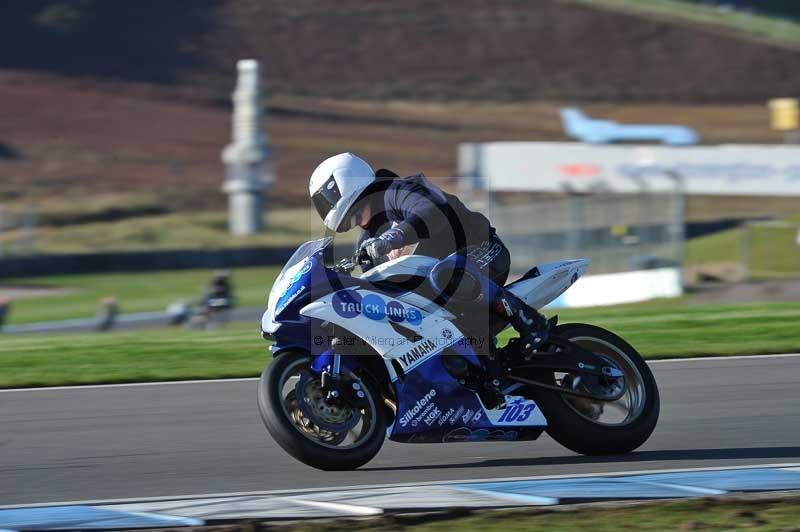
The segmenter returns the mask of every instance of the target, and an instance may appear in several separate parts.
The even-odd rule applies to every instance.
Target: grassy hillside
[[[182,249],[225,249],[239,247],[278,247],[291,246],[321,236],[323,231],[319,218],[313,208],[282,208],[268,211],[264,216],[266,228],[261,234],[247,236],[230,236],[227,225],[227,213],[223,211],[208,211],[134,216],[114,220],[59,224],[49,222],[37,228],[35,236],[35,250],[40,253],[78,253]],[[793,198],[760,198],[756,200],[739,197],[689,197],[687,216],[691,222],[713,220],[733,215],[748,218],[797,214],[800,200]],[[722,263],[736,263],[741,257],[739,229],[732,229],[694,239],[688,242],[688,264],[692,266]],[[758,238],[757,263],[764,264],[771,252],[770,246],[781,244],[781,249],[791,249],[790,256],[799,250],[793,243],[795,236],[791,229],[770,232],[766,238]],[[0,250],[15,254],[15,244],[26,237],[25,228],[0,232]],[[356,231],[336,236],[341,244],[354,241],[357,236]],[[774,271],[787,273],[800,267],[800,262],[796,262],[792,269],[780,268]],[[69,211],[59,211],[58,219],[70,219]],[[299,202],[306,202],[305,196],[299,195],[295,198]],[[74,211],[73,216],[78,220],[81,215]],[[56,218],[54,213],[44,217]]]
[[[104,218],[203,209],[225,210],[226,200],[221,188],[224,172],[219,153],[229,141],[231,116],[227,107],[196,98],[189,89],[116,81],[79,80],[39,73],[0,70],[0,140],[17,154],[12,158],[0,159],[0,202],[20,209],[37,204],[41,225],[99,222]],[[337,101],[328,99],[271,96],[266,126],[276,150],[278,180],[271,193],[281,204],[307,205],[306,178],[323,157],[342,151],[354,151],[374,163],[402,173],[423,172],[437,178],[455,174],[458,142],[505,140],[565,140],[558,115],[560,102],[487,103],[398,101],[380,102]],[[781,136],[770,130],[763,103],[743,105],[626,104],[596,103],[583,106],[592,115],[628,122],[647,121],[684,123],[697,128],[707,142],[776,142]],[[439,179],[440,184],[449,185],[453,182]]]
[[[714,31],[705,26],[686,23],[698,17],[639,16],[647,3],[649,15],[672,15],[685,9],[657,7],[680,3],[672,1],[592,0],[589,5],[573,0],[500,0],[489,3],[478,0],[438,3],[416,0],[399,3],[376,0],[278,0],[270,2],[255,0],[191,0],[119,2],[100,0],[34,0],[5,3],[0,9],[0,48],[16,51],[0,58],[0,68],[33,69],[84,77],[97,77],[185,85],[218,98],[227,98],[234,59],[249,56],[264,60],[268,85],[274,94],[361,99],[438,99],[527,100],[531,99],[732,101],[758,100],[796,90],[800,73],[800,53]],[[625,12],[595,8],[625,3]]]
[[[324,156],[348,149],[400,173],[424,172],[439,179],[456,173],[456,144],[467,141],[514,140],[565,140],[557,114],[560,106],[578,101],[591,115],[627,122],[678,122],[698,129],[705,142],[776,142],[781,136],[769,130],[764,100],[775,95],[794,94],[800,83],[800,51],[753,40],[747,32],[722,32],[700,20],[672,17],[677,1],[587,0],[521,0],[389,3],[376,0],[304,1],[191,0],[119,2],[100,0],[32,0],[0,4],[0,48],[14,52],[0,55],[0,202],[6,222],[21,211],[35,209],[41,226],[40,237],[50,249],[79,248],[98,231],[107,232],[101,248],[127,248],[129,242],[171,246],[177,233],[191,234],[196,246],[214,239],[205,229],[219,230],[217,218],[168,231],[157,224],[173,222],[170,213],[225,209],[220,152],[230,136],[229,94],[235,81],[235,60],[244,56],[262,59],[269,93],[267,129],[276,148],[278,179],[270,194],[277,205],[307,205],[304,180]],[[75,225],[66,235],[51,227]],[[125,224],[126,219],[146,216],[133,226]],[[115,220],[115,228],[96,225]],[[670,4],[670,13],[655,7]],[[684,13],[702,12],[701,5]]]
[[[718,31],[724,31],[733,36],[752,39],[792,49],[800,49],[800,4],[781,0],[769,1],[760,0],[736,2],[737,8],[730,8],[730,2],[718,2],[718,7],[699,0],[576,0],[576,2],[593,7],[648,17],[656,17],[681,23],[701,24]]]

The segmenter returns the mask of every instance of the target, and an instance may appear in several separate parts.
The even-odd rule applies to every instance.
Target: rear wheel
[[[624,394],[616,401],[598,401],[538,388],[533,389],[533,395],[548,420],[547,433],[561,444],[578,453],[588,455],[619,454],[634,450],[647,440],[655,428],[659,416],[660,402],[657,386],[649,367],[638,352],[621,338],[599,327],[583,324],[566,324],[556,328],[552,334],[572,342],[602,357],[609,364],[622,372],[624,379]],[[579,376],[567,373],[550,373],[544,376],[544,382],[571,389],[582,391]]]
[[[259,383],[258,400],[260,414],[269,433],[284,450],[307,465],[324,470],[348,470],[358,468],[374,457],[382,446],[386,430],[386,414],[378,392],[368,375],[349,374],[349,376],[365,393],[363,404],[357,408],[342,401],[328,401],[318,376],[310,371],[312,356],[299,350],[280,354],[264,369]]]

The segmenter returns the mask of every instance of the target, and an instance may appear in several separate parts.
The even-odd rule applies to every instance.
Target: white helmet
[[[345,219],[361,194],[376,178],[373,169],[362,159],[349,152],[339,154],[331,157],[322,162],[313,172],[310,179],[309,190],[312,201],[326,227],[333,231],[341,232],[349,229],[349,219]]]

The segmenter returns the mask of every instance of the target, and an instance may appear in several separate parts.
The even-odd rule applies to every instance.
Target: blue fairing
[[[301,315],[300,310],[309,303],[334,291],[364,284],[358,279],[347,276],[341,276],[324,267],[323,250],[319,249],[304,259],[296,270],[285,282],[274,306],[275,310],[271,320],[280,325],[273,334],[275,341],[272,350],[276,353],[291,348],[300,348],[319,355],[326,349],[325,342],[314,342],[315,337],[324,337],[324,332],[315,321]]]
[[[324,266],[324,248],[311,251],[311,255],[286,266],[276,282],[284,281],[276,301],[273,321],[280,325],[273,334],[275,341],[272,349],[274,353],[291,348],[301,348],[316,355],[326,351],[326,332],[321,329],[318,322],[301,315],[300,310],[309,303],[331,293],[350,288],[365,288],[389,294],[404,293],[400,290],[380,289],[370,282],[347,275],[340,275]],[[288,268],[291,273],[286,279],[281,278]],[[318,338],[322,338],[323,342],[313,342]],[[296,271],[292,271],[291,266],[297,266]]]
[[[403,376],[386,385],[393,387],[397,404],[396,418],[389,435],[392,440],[410,442],[430,442],[534,439],[542,432],[544,424],[540,414],[537,423],[526,422],[535,406],[534,401],[526,401],[524,413],[514,414],[514,422],[494,423],[492,419],[502,421],[506,414],[501,411],[486,409],[475,392],[463,385],[446,370],[442,362],[442,354],[457,354],[478,368],[484,367],[483,362],[467,342],[459,342],[439,349],[425,356],[420,362],[407,368]],[[399,292],[385,286],[379,287],[362,279],[338,274],[324,265],[323,253],[328,241],[315,241],[303,245],[280,274],[270,296],[270,305],[262,322],[262,328],[274,337],[273,351],[276,355],[287,349],[298,348],[315,355],[310,371],[318,373],[332,366],[334,355],[331,351],[326,337],[330,329],[323,329],[319,321],[300,315],[300,310],[308,304],[334,292],[350,288],[362,287],[391,296]],[[363,356],[341,356],[341,371],[348,372],[364,366]]]
[[[408,375],[403,382],[394,384],[398,399],[397,415],[389,437],[395,441],[411,443],[429,443],[475,441],[508,441],[529,440],[537,438],[543,430],[543,425],[521,423],[517,426],[500,426],[492,423],[485,407],[476,393],[462,385],[448,373],[442,363],[442,356],[434,356]]]

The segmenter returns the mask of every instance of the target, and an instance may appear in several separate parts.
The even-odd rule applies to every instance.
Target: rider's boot
[[[492,303],[494,310],[514,328],[520,334],[520,344],[523,355],[530,355],[537,351],[547,340],[549,336],[549,324],[546,318],[535,309],[529,306],[521,299],[509,291],[500,287]]]

